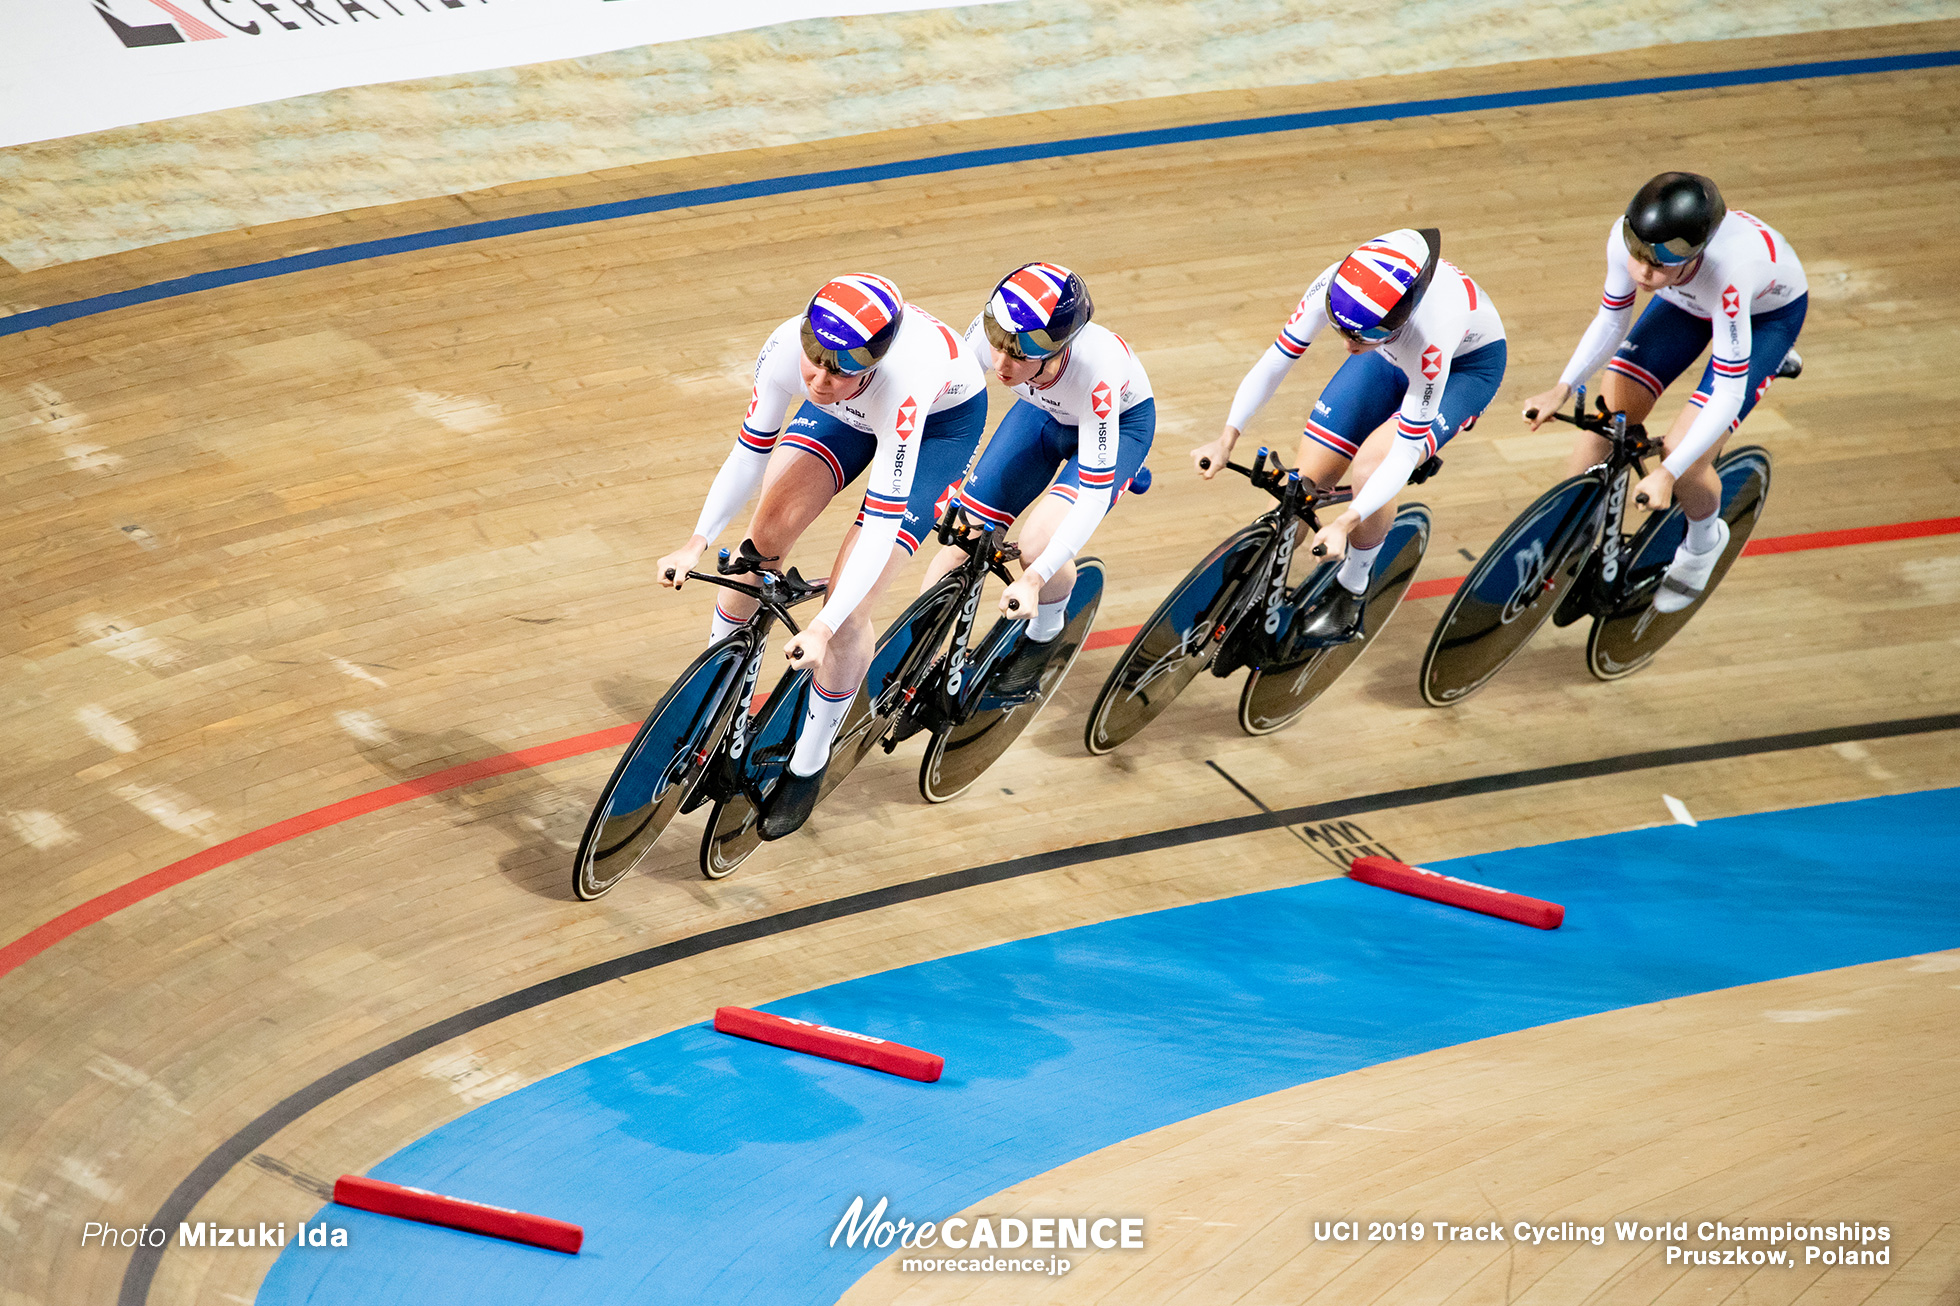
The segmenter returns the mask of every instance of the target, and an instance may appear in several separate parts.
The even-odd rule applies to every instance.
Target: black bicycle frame
[[[760,603],[759,613],[745,625],[753,635],[743,674],[733,695],[716,705],[713,719],[718,723],[734,704],[737,711],[725,734],[719,728],[712,732],[729,758],[739,762],[747,751],[750,714],[747,708],[753,697],[770,627],[779,620],[794,635],[801,632],[788,609],[825,591],[821,585],[812,585],[793,573],[774,572],[761,564],[775,560],[756,556],[746,540],[732,564],[729,550],[720,550],[717,575],[690,570],[686,576],[751,596]],[[753,573],[760,577],[760,584],[728,580],[727,576]],[[696,757],[696,764],[706,763],[708,755]]]
[[[893,713],[893,727],[888,727],[881,744],[888,755],[911,731],[902,728],[908,715],[935,731],[958,723],[963,717],[964,705],[961,693],[969,667],[971,637],[986,576],[991,573],[1010,585],[1014,579],[1004,564],[1020,557],[1019,547],[1004,543],[1005,528],[990,526],[976,533],[964,521],[956,501],[948,501],[934,532],[940,543],[960,547],[968,556],[956,571],[964,594],[955,611],[945,658],[945,671],[923,686],[901,682],[892,686],[902,700],[884,709]],[[943,626],[923,644],[936,648]],[[918,701],[919,690],[925,689],[925,702]]]
[[[1578,580],[1571,595],[1561,605],[1555,621],[1571,612],[1570,621],[1581,615],[1601,615],[1615,610],[1626,597],[1626,563],[1632,554],[1632,543],[1640,530],[1624,530],[1629,467],[1642,478],[1646,476],[1645,458],[1661,450],[1661,444],[1649,436],[1642,424],[1628,422],[1625,414],[1608,412],[1603,396],[1596,398],[1597,416],[1585,414],[1586,388],[1577,387],[1573,415],[1554,412],[1553,417],[1606,439],[1610,447],[1606,458],[1585,471],[1600,474],[1607,494],[1584,528],[1584,537],[1590,541],[1589,552],[1597,556],[1597,573],[1590,567]],[[1555,552],[1560,566],[1571,558],[1578,539],[1568,534]]]
[[[1246,476],[1253,485],[1273,495],[1280,502],[1253,523],[1270,522],[1274,528],[1271,538],[1263,545],[1226,612],[1214,624],[1205,642],[1218,647],[1262,601],[1267,609],[1262,631],[1269,635],[1277,633],[1287,601],[1286,581],[1301,524],[1313,535],[1320,530],[1316,508],[1350,501],[1354,495],[1350,487],[1337,486],[1323,492],[1312,480],[1280,465],[1268,447],[1261,447],[1251,468],[1228,462],[1227,468]]]

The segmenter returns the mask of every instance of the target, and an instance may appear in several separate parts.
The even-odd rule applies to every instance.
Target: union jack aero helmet
[[[847,274],[825,283],[808,304],[801,329],[803,351],[814,364],[834,373],[849,375],[868,371],[886,355],[901,326],[905,301],[893,282],[873,274]]]
[[[1333,328],[1346,338],[1363,343],[1379,343],[1391,337],[1409,319],[1430,283],[1440,251],[1440,232],[1434,228],[1418,230],[1404,228],[1387,233],[1358,247],[1341,263],[1327,285],[1326,310]]]
[[[1094,309],[1083,278],[1065,266],[1035,261],[1014,270],[997,285],[982,315],[987,338],[994,348],[1015,358],[1041,360],[1065,348],[1090,320]]]

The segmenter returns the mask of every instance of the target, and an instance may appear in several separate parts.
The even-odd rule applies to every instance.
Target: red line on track
[[[67,936],[130,905],[251,854],[335,824],[420,797],[437,794],[479,780],[629,742],[638,722],[463,764],[336,802],[220,843],[82,903],[0,948],[0,975],[4,975]]]
[[[637,732],[637,721],[534,747],[461,764],[321,807],[217,844],[86,901],[0,948],[0,977],[74,933],[144,899],[257,852],[356,817],[503,774],[625,744]],[[1744,556],[1768,555],[1960,533],[1960,516],[1755,540],[1745,547]],[[1405,602],[1453,594],[1464,577],[1416,581],[1404,595]],[[1085,642],[1085,651],[1127,645],[1140,626],[1093,632]]]

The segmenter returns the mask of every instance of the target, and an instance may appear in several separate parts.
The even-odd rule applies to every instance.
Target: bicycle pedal
[[[683,802],[678,813],[682,815],[688,814],[711,802],[718,801],[732,795],[723,791],[723,787],[714,783],[714,777],[704,777]]]

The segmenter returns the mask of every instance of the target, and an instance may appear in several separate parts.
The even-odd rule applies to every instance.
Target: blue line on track
[[[573,1068],[461,1116],[375,1167],[375,1177],[578,1221],[588,1230],[577,1258],[330,1206],[320,1217],[351,1232],[347,1251],[286,1249],[256,1296],[260,1306],[490,1306],[832,1302],[885,1254],[826,1245],[850,1199],[890,1197],[897,1215],[937,1221],[1027,1178],[1149,1130],[1279,1090],[1440,1047],[1666,998],[1960,946],[1960,790],[1951,789],[1639,831],[1431,865],[1567,905],[1566,926],[1548,933],[1338,880],[1109,921],[877,974],[770,1004],[770,1010],[898,1039],[945,1055],[946,1078],[926,1086],[725,1036],[700,1023]],[[208,1212],[219,1224],[250,1224],[254,1213]],[[1150,1209],[1052,1214],[1162,1217]]]
[[[363,242],[176,278],[132,289],[34,309],[0,319],[0,337],[87,316],[207,290],[378,257],[456,245],[474,241],[699,206],[1021,162],[1394,119],[1790,81],[1947,67],[1960,63],[1960,51],[1943,51],[1586,84],[1289,114],[961,152],[866,167],[840,169],[703,188],[483,222]]]

